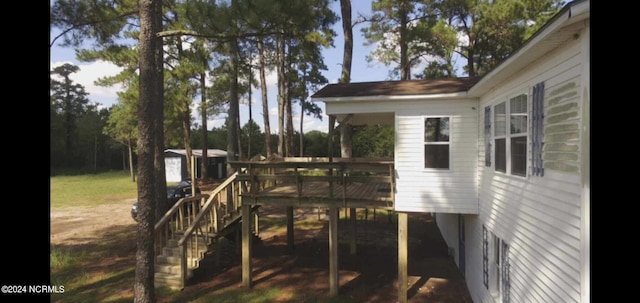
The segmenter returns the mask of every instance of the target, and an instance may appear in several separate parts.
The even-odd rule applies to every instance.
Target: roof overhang
[[[447,99],[455,99],[466,98],[468,95],[466,91],[465,92],[438,94],[405,95],[387,95],[365,96],[341,97],[329,97],[311,98],[311,100],[315,102],[320,101],[327,103],[338,102],[372,102],[395,101],[406,101],[419,100],[436,99],[440,100]]]

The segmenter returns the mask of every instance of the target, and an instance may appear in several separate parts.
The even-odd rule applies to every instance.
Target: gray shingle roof
[[[329,84],[324,87],[310,97],[317,99],[339,97],[389,96],[412,95],[444,94],[451,93],[465,92],[481,78],[479,77],[461,77],[457,78],[426,79],[416,80],[394,81],[361,82],[355,83],[343,83]]]

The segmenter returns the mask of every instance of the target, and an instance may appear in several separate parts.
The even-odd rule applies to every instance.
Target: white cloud
[[[104,106],[108,107],[117,102],[117,92],[122,90],[122,85],[116,85],[109,87],[98,86],[93,83],[101,77],[111,76],[115,75],[121,71],[121,68],[111,63],[103,61],[99,61],[88,63],[82,63],[76,64],[69,61],[60,61],[58,62],[51,62],[51,69],[66,63],[73,64],[79,67],[80,70],[76,73],[70,75],[71,80],[78,84],[82,85],[87,93],[89,93],[88,99],[101,104]]]

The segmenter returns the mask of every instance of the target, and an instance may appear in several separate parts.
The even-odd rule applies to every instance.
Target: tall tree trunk
[[[203,127],[201,137],[202,152],[201,165],[201,179],[205,180],[210,176],[207,169],[208,157],[208,137],[207,114],[206,87],[206,73],[207,65],[205,61],[205,71],[200,74],[201,103],[201,122]],[[194,175],[196,175],[194,171]]]
[[[285,82],[285,89],[286,111],[286,153],[285,151],[286,156],[291,157],[295,156],[294,147],[294,131],[293,124],[292,101],[292,97],[290,91],[290,84],[292,80],[290,76],[294,72],[292,69],[292,60],[291,47],[290,43],[292,42],[291,39],[287,39],[288,50],[287,59]]]
[[[284,156],[285,142],[285,102],[286,104],[285,95],[285,42],[284,33],[280,32],[282,33],[278,36],[277,47],[277,60],[278,94],[278,153],[280,156]]]
[[[267,94],[266,73],[266,66],[264,56],[264,44],[262,38],[258,40],[258,44],[259,56],[258,56],[260,72],[260,78],[262,98],[263,117],[265,133],[265,142],[266,154],[268,158],[272,155],[271,142],[271,134],[269,118],[269,111]]]
[[[341,77],[340,79],[340,83],[350,83],[350,78],[352,62],[353,44],[353,31],[351,15],[351,0],[340,0],[342,20],[343,31],[344,35],[344,41],[343,60]]]
[[[286,130],[286,155],[290,157],[294,156],[294,132],[293,123],[292,104],[291,95],[287,90],[286,107],[286,117],[287,121]]]
[[[129,168],[132,181],[132,182],[136,182],[136,177],[135,177],[133,161],[133,142],[129,141],[127,145],[128,149],[129,159]]]
[[[191,142],[191,114],[190,110],[186,110],[183,114],[182,122],[183,138],[183,144],[185,148],[186,153],[186,157],[189,176],[191,176],[192,157],[193,151],[192,153]],[[194,181],[196,180],[191,180]]]
[[[237,144],[238,148],[237,149],[238,155],[238,159],[240,160],[244,159],[241,140],[242,136],[242,133],[240,115],[239,108],[236,112],[236,116],[237,134],[238,132],[237,140]],[[237,72],[236,75],[238,75]]]
[[[303,131],[304,119],[304,99],[300,104],[300,125],[299,144],[299,156],[303,158],[304,152],[303,154],[304,148],[304,135]]]
[[[248,135],[247,137],[248,141],[247,158],[251,160],[252,154],[251,148],[252,142],[252,127],[253,123],[252,116],[252,85],[253,75],[252,70],[253,68],[250,60],[249,67],[249,82],[248,103],[249,118],[248,131]]]
[[[408,58],[407,32],[408,12],[408,5],[407,0],[402,0],[400,3],[400,8],[399,12],[400,16],[400,35],[399,39],[400,49],[400,56],[401,80],[410,80],[411,77],[410,72],[411,70]]]
[[[238,48],[236,39],[231,39],[230,44],[231,53],[230,60],[231,73],[230,82],[230,101],[227,119],[228,134],[227,139],[227,161],[237,161],[238,143],[238,113],[239,109],[238,86]],[[234,173],[234,168],[229,164],[227,164],[227,174],[230,175]]]
[[[162,29],[157,27],[155,7],[161,5],[161,0],[139,0],[140,29],[139,38],[139,63],[140,77],[139,100],[137,108],[139,138],[138,143],[138,161],[139,177],[137,189],[138,193],[139,218],[136,235],[137,239],[136,264],[134,291],[134,303],[151,303],[156,301],[154,282],[154,231],[156,202],[154,157],[157,137],[155,135],[156,103],[156,82],[159,78],[156,67],[156,50],[159,46],[158,39],[154,35]]]
[[[154,56],[155,60],[154,71],[156,76],[154,84],[155,92],[154,105],[155,121],[155,134],[156,138],[155,143],[154,163],[156,176],[154,181],[156,194],[156,220],[162,217],[169,209],[167,199],[166,178],[164,156],[165,143],[164,138],[164,54],[162,38],[156,38],[156,46],[154,49]],[[154,3],[153,9],[154,11],[154,27],[158,29],[156,33],[162,31],[162,2]]]
[[[476,76],[476,73],[474,61],[474,52],[473,47],[474,46],[470,45],[468,50],[467,61],[468,74],[471,78],[472,77]]]
[[[341,83],[350,83],[350,78],[352,62],[353,42],[353,38],[351,16],[351,4],[350,0],[340,0],[341,8],[343,30],[344,32],[344,46],[343,57],[342,72],[340,80]],[[352,127],[346,119],[340,126],[341,157],[346,158],[350,158],[352,155],[352,142],[351,138],[352,131]]]

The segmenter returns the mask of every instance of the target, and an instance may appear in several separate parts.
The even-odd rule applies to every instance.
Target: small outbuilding
[[[167,149],[165,152],[165,160],[166,182],[178,182],[190,178],[187,161],[187,154],[185,149]],[[217,179],[226,177],[226,165],[227,151],[216,149],[207,149],[207,169],[209,177],[212,178]],[[197,179],[202,177],[201,169],[202,153],[202,149],[193,149],[192,153],[195,158],[195,173]]]

